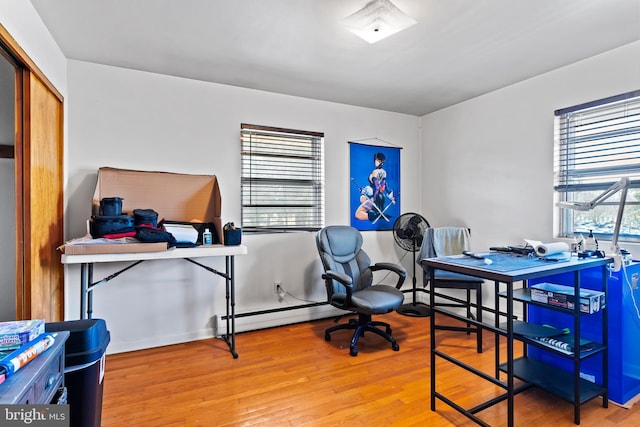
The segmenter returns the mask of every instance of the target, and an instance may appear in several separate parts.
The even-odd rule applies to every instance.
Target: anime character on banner
[[[392,228],[393,223],[399,212],[399,165],[399,148],[382,147],[351,143],[351,207],[352,215],[351,225],[360,230],[388,230]]]

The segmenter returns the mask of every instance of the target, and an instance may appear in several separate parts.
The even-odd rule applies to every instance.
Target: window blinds
[[[629,93],[556,111],[556,139],[554,160],[555,180],[555,190],[562,192],[604,190],[621,177],[625,176],[630,178],[632,188],[640,188],[640,90]]]
[[[322,228],[324,221],[324,191],[323,134],[319,133],[241,124],[241,184],[242,226],[245,231],[268,230],[316,230]]]

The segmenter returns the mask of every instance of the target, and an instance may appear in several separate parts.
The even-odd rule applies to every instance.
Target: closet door
[[[0,47],[3,56],[15,66],[15,187],[16,233],[15,240],[16,262],[16,320],[42,318],[48,321],[58,321],[64,319],[64,271],[56,247],[63,243],[63,96],[0,23]]]
[[[63,113],[63,105],[57,93],[54,92],[33,73],[23,70],[23,84],[24,104],[23,109],[24,125],[23,129],[22,176],[23,220],[22,229],[24,233],[23,262],[23,313],[18,313],[18,318],[43,318],[49,321],[63,320],[64,315],[63,308],[63,268],[56,247],[63,242]]]

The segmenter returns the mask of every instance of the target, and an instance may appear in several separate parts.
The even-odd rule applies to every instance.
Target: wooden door
[[[0,24],[0,45],[16,66],[15,132],[16,214],[16,319],[42,318],[51,321],[64,320],[64,286],[63,269],[56,248],[64,240],[63,221],[63,97],[5,29]]]
[[[23,220],[22,229],[24,233],[23,265],[23,297],[24,311],[21,318],[43,318],[49,321],[62,320],[64,316],[63,297],[63,268],[56,247],[63,242],[63,186],[62,182],[63,110],[62,102],[33,73],[25,71],[23,77],[24,95],[24,137],[22,166],[23,200]]]

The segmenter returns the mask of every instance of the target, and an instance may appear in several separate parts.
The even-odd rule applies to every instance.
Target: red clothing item
[[[130,231],[128,232],[127,232],[107,234],[101,237],[103,237],[109,239],[116,239],[124,237],[133,237],[137,236],[135,231]]]

